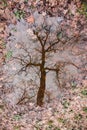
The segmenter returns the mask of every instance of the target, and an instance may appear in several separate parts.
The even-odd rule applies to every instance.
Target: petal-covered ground
[[[86,130],[87,128],[87,86],[77,86],[77,87],[73,89],[68,92],[65,93],[67,94],[63,97],[62,97],[60,101],[56,99],[55,99],[50,103],[45,103],[42,108],[35,105],[37,104],[31,103],[33,102],[20,105],[17,105],[12,108],[5,106],[1,101],[0,104],[0,129],[3,130],[3,129],[8,130],[46,130]]]
[[[0,130],[87,130],[87,5],[86,0],[82,1],[78,0],[74,0],[70,1],[66,0],[47,0],[49,1],[42,0],[19,0],[21,1],[15,0],[8,0],[8,2],[5,0],[1,0],[0,3]],[[76,46],[73,46],[72,55],[73,53],[74,57],[70,57],[67,53],[58,54],[60,57],[68,59],[68,58],[72,61],[76,63],[76,64],[81,70],[78,71],[79,76],[77,78],[77,71],[71,66],[73,75],[76,77],[71,79],[70,78],[68,65],[65,69],[68,73],[62,73],[66,75],[61,75],[64,81],[61,88],[59,88],[61,93],[58,99],[55,95],[54,98],[50,99],[50,91],[46,92],[48,96],[46,97],[48,98],[44,103],[42,107],[36,105],[35,101],[26,100],[26,93],[22,94],[24,92],[19,90],[21,88],[17,88],[16,83],[17,80],[12,81],[13,76],[9,80],[8,73],[12,74],[16,71],[16,67],[13,61],[10,60],[13,54],[18,54],[21,47],[17,42],[18,39],[22,39],[25,41],[28,39],[24,39],[25,35],[29,34],[32,39],[37,38],[33,35],[32,30],[35,26],[39,27],[43,22],[43,17],[47,19],[47,24],[50,25],[52,24],[53,26],[52,30],[55,30],[57,23],[61,23],[61,26],[64,27],[65,31],[69,37],[73,34],[77,38],[79,37],[80,44],[78,45],[78,41],[79,40],[75,41]],[[47,80],[50,81],[50,85],[54,86],[51,79],[50,75]],[[23,86],[24,81],[23,79],[23,83],[18,82],[18,87]],[[16,99],[19,94],[18,101],[17,103],[15,99]],[[52,61],[57,59],[56,55]],[[71,45],[69,44],[68,50],[70,49]],[[12,92],[16,90],[16,95]],[[8,51],[9,48],[14,50]],[[32,85],[36,88],[35,84]],[[21,26],[21,22],[23,25],[25,26]],[[43,6],[43,1],[45,2]],[[20,35],[20,31],[21,33],[23,35]],[[68,79],[66,77],[68,74]],[[67,80],[70,79],[71,82]],[[61,34],[58,36],[61,37]],[[76,58],[74,54],[76,54]],[[52,88],[51,92],[53,92]],[[37,54],[32,53],[35,55]],[[15,101],[16,103],[12,102]],[[15,49],[13,49],[16,48],[16,52]],[[65,57],[62,56],[65,55]],[[10,66],[13,65],[13,69],[12,66]],[[21,76],[17,77],[18,78]]]

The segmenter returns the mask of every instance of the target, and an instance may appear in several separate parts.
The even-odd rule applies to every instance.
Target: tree
[[[44,92],[45,94],[46,82],[46,72],[47,74],[46,70],[51,71],[56,71],[57,73],[58,69],[59,68],[53,68],[45,67],[46,60],[46,56],[48,52],[55,51],[56,50],[55,46],[58,44],[59,40],[57,39],[55,39],[57,40],[52,43],[50,42],[48,47],[46,49],[47,43],[47,42],[49,34],[50,28],[47,32],[46,30],[46,34],[45,39],[41,40],[43,39],[39,36],[38,32],[34,31],[34,33],[39,41],[39,42],[41,46],[41,53],[39,49],[39,51],[41,54],[41,63],[36,64],[32,64],[35,66],[35,65],[40,67],[40,74],[41,72],[40,81],[40,85],[37,96],[37,105],[41,106],[42,104],[43,106]]]
[[[59,74],[61,66],[61,64],[59,63],[57,63],[49,65],[48,61],[46,60],[51,56],[52,52],[53,54],[57,52],[58,51],[64,51],[64,48],[68,47],[68,45],[74,41],[78,40],[78,36],[74,37],[76,36],[69,37],[65,34],[64,30],[61,29],[63,28],[58,28],[57,31],[52,31],[52,30],[51,26],[49,26],[43,25],[42,27],[38,29],[39,28],[37,28],[33,30],[33,34],[36,38],[38,41],[38,43],[35,43],[35,40],[33,44],[38,44],[39,46],[37,49],[37,45],[36,46],[34,49],[36,53],[35,54],[35,58],[31,56],[30,52],[25,48],[25,45],[24,47],[22,43],[22,48],[26,51],[27,55],[26,57],[28,57],[27,60],[25,58],[15,57],[13,58],[15,58],[21,61],[21,62],[23,66],[19,71],[19,72],[22,71],[26,71],[27,68],[31,67],[35,67],[39,68],[40,76],[40,84],[37,95],[37,105],[42,106],[43,104],[44,96],[46,88],[46,76],[49,71],[54,71],[56,74],[56,76],[59,82]],[[74,63],[66,62],[62,62],[62,67],[66,65],[64,64],[71,64],[78,68]],[[39,54],[39,59],[37,58],[36,60],[36,55]]]

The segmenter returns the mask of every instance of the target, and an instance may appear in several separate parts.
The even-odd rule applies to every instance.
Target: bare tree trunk
[[[43,104],[44,95],[46,86],[46,72],[44,66],[45,68],[45,54],[44,45],[42,48],[42,59],[41,57],[42,62],[40,68],[41,75],[40,80],[40,85],[37,95],[37,105],[42,106]]]
[[[37,105],[42,106],[43,104],[44,96],[46,85],[46,72],[44,71],[42,72],[41,72],[40,85],[37,96]]]

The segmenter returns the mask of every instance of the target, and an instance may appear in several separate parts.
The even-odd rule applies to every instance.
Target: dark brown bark
[[[40,85],[37,95],[37,105],[42,106],[43,104],[44,95],[46,86],[46,72],[44,71],[42,72],[41,72]]]
[[[42,106],[43,104],[44,95],[46,86],[46,77],[45,64],[45,53],[44,46],[42,46],[42,60],[41,58],[42,62],[40,68],[41,75],[40,80],[40,85],[37,95],[37,105]]]

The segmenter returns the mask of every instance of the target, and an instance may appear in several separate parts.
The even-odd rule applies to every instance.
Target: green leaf
[[[49,120],[48,123],[48,125],[52,125],[53,124],[53,120]]]
[[[61,123],[65,123],[67,121],[61,118],[58,118],[58,121]]]
[[[83,2],[82,7],[79,9],[78,10],[79,13],[85,15],[87,18],[87,2]]]
[[[65,107],[63,108],[68,108],[70,104],[69,102],[65,101],[61,104]]]
[[[61,39],[63,34],[61,33],[63,32],[58,32],[57,34],[57,38]]]
[[[80,114],[76,115],[75,115],[74,119],[79,120],[83,119],[82,118],[82,115]]]
[[[20,130],[20,126],[14,126],[14,130]]]
[[[12,28],[12,30],[13,32],[17,32],[17,29],[16,28]]]
[[[14,115],[13,119],[18,120],[22,119],[21,118],[21,116],[19,115]]]
[[[2,113],[4,109],[4,105],[0,105],[0,113]]]
[[[12,51],[8,51],[6,55],[6,59],[10,59],[12,56]]]
[[[2,42],[1,45],[2,48],[6,48],[6,43]]]
[[[71,81],[71,84],[72,88],[76,88],[77,84],[74,80],[72,83]]]
[[[25,3],[28,3],[28,0],[24,0]]]
[[[3,8],[4,7],[8,6],[7,5],[7,1],[5,0],[1,0]]]
[[[25,13],[25,12],[21,10],[18,10],[14,12],[15,15],[17,19],[20,19],[24,17]]]
[[[87,96],[87,90],[84,90],[82,91],[81,92],[82,95]]]
[[[83,111],[87,113],[87,107],[83,107]]]
[[[56,128],[58,127],[54,128],[54,130],[60,130],[60,128]]]

